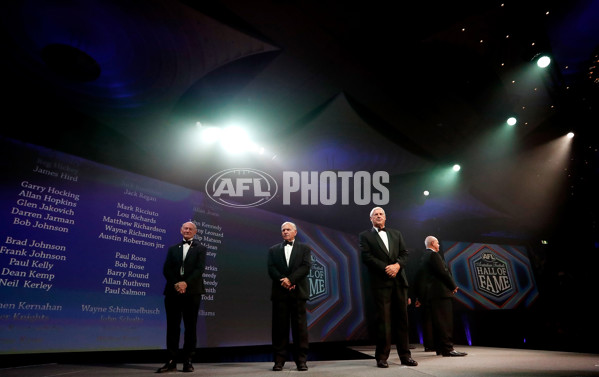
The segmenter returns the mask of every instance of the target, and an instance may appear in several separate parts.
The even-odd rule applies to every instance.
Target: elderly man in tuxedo
[[[202,246],[194,237],[198,231],[194,222],[187,222],[182,225],[180,230],[183,240],[172,246],[168,250],[165,262],[163,266],[163,274],[167,281],[164,289],[167,326],[166,338],[168,358],[166,364],[158,369],[157,373],[173,372],[177,370],[177,358],[179,350],[180,330],[181,320],[183,320],[184,328],[183,361],[183,372],[193,372],[192,358],[195,352],[197,340],[197,333],[196,333],[198,316],[201,300],[201,296],[205,291],[202,275],[205,267],[206,247]]]
[[[283,242],[273,245],[268,251],[268,259],[267,263],[269,275],[272,281],[271,293],[272,309],[272,341],[274,357],[273,371],[281,371],[287,358],[287,349],[289,345],[289,333],[290,327],[293,339],[293,358],[299,371],[308,371],[307,360],[309,343],[308,338],[306,302],[309,298],[309,285],[308,276],[311,265],[311,250],[309,246],[295,240],[297,233],[297,226],[291,222],[284,222],[281,227]]]
[[[359,243],[362,259],[368,270],[371,290],[375,308],[376,344],[375,356],[378,367],[387,369],[392,340],[395,340],[397,351],[402,365],[417,366],[417,362],[412,359],[409,347],[408,307],[408,283],[405,271],[408,257],[408,251],[400,231],[385,227],[386,217],[384,210],[379,207],[374,207],[370,213],[371,228],[359,234]]]
[[[422,305],[427,317],[431,319],[433,332],[433,337],[436,353],[446,357],[455,357],[466,356],[467,353],[454,350],[453,345],[453,297],[457,293],[458,289],[446,262],[440,252],[440,245],[438,239],[433,236],[426,236],[425,241],[426,249],[422,257],[421,276],[418,286],[418,300],[422,302]]]

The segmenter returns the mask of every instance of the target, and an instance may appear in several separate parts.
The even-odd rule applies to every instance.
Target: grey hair
[[[291,225],[292,228],[297,231],[297,229],[296,225],[292,222],[287,221],[285,222],[281,225],[281,231],[283,227],[287,224]]]
[[[188,221],[184,222],[181,226],[182,229],[185,225],[185,224],[189,224],[188,223],[193,225],[193,226],[197,231],[197,225],[192,221]]]
[[[383,208],[379,207],[375,207],[371,210],[369,218],[370,217],[372,217],[374,211],[378,209],[380,209],[383,213],[384,215],[385,213],[385,212]]]

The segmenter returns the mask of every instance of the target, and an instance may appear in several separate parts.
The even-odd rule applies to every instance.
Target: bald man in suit
[[[409,366],[418,366],[417,362],[412,359],[409,347],[408,307],[408,283],[405,271],[408,257],[408,252],[401,233],[397,230],[385,228],[386,218],[384,210],[379,207],[374,207],[370,214],[371,228],[359,234],[359,242],[362,259],[368,270],[369,274],[371,290],[375,308],[376,342],[375,359],[379,368],[388,368],[388,359],[390,352],[392,340],[395,341],[401,364]]]
[[[293,338],[293,355],[298,371],[308,371],[307,360],[309,343],[308,338],[306,303],[310,296],[308,275],[311,267],[311,250],[309,246],[295,240],[297,233],[297,228],[295,224],[290,222],[284,222],[281,227],[283,242],[274,245],[269,249],[267,265],[269,275],[272,281],[271,293],[272,309],[272,341],[274,357],[273,371],[282,371],[287,357],[287,349],[289,345],[289,334],[290,328]]]
[[[427,236],[425,239],[426,250],[422,257],[421,278],[419,282],[417,290],[419,298],[422,302],[423,308],[427,316],[431,319],[433,332],[433,338],[437,355],[441,355],[445,357],[455,357],[466,356],[467,353],[454,350],[453,345],[453,298],[459,289],[453,278],[448,266],[440,252],[440,245],[438,239],[433,236]]]

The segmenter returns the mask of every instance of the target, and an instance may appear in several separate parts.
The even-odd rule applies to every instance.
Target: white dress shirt
[[[375,227],[374,228],[377,232],[379,237],[380,237],[384,244],[387,250],[387,254],[389,251],[389,246],[387,232],[385,231],[379,231],[379,229]]]
[[[293,245],[286,244],[284,247],[285,256],[287,264],[287,266],[289,266],[289,262],[292,249]]]

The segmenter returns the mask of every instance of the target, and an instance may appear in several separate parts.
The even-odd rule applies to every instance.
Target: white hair
[[[196,224],[192,221],[186,221],[188,222],[184,222],[181,226],[182,229],[186,224],[192,224],[195,229],[197,230],[197,228]]]
[[[296,225],[292,222],[287,222],[289,221],[285,222],[281,225],[281,231],[285,225],[288,224],[294,229],[292,230],[296,230],[297,232],[297,228]]]
[[[383,213],[384,215],[385,213],[385,212],[383,208],[379,207],[375,207],[371,210],[369,218],[370,216],[371,218],[375,210],[380,209]]]

